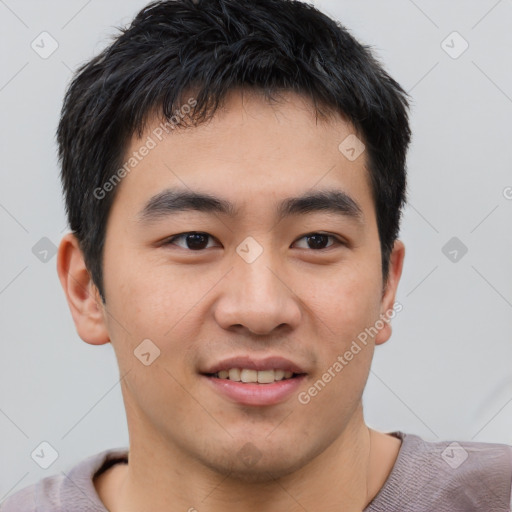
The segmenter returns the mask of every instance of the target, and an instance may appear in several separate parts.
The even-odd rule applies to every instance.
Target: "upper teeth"
[[[249,369],[245,369],[232,368],[232,369],[219,371],[216,375],[218,378],[225,379],[229,378],[230,380],[247,383],[270,383],[292,377],[293,372],[279,369],[264,370],[260,371]]]

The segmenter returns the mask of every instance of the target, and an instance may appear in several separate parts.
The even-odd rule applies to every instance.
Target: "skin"
[[[130,437],[129,465],[116,464],[94,481],[98,494],[109,510],[127,512],[144,510],[217,512],[238,510],[276,512],[361,510],[376,496],[393,467],[402,442],[365,424],[361,401],[375,346],[389,340],[392,325],[388,324],[307,404],[300,404],[295,393],[283,403],[270,406],[241,406],[220,395],[197,372],[205,366],[236,354],[283,355],[305,368],[308,374],[298,391],[306,391],[347,351],[356,336],[393,308],[405,252],[403,242],[396,240],[391,257],[388,281],[383,283],[379,237],[364,153],[350,162],[337,147],[355,129],[341,117],[316,121],[311,104],[294,93],[286,93],[280,103],[271,105],[261,96],[233,91],[210,123],[169,133],[120,183],[107,225],[104,259],[106,306],[102,304],[73,234],[64,235],[58,251],[58,272],[79,336],[89,344],[112,343],[118,362]],[[239,218],[194,211],[185,212],[142,226],[136,216],[150,197],[171,185],[224,197],[242,208]],[[364,225],[322,211],[275,221],[275,202],[325,187],[345,191],[362,207]],[[208,248],[192,251],[183,238],[168,246],[161,243],[172,236],[192,231],[209,233]],[[146,367],[134,356],[134,349],[148,337],[160,348],[160,356]],[[250,265],[237,254],[236,247],[250,235],[264,248],[262,254]],[[336,245],[336,238],[325,241],[323,250],[308,242],[304,235],[321,231],[346,241],[348,245]],[[260,457],[250,468],[238,452],[250,441]],[[132,138],[127,154],[139,149],[159,121],[152,117],[142,140]]]

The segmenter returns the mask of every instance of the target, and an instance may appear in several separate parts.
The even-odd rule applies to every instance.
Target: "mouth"
[[[217,394],[233,403],[246,406],[264,406],[275,405],[289,399],[305,380],[308,374],[303,368],[287,359],[280,357],[271,357],[261,360],[256,360],[245,356],[228,359],[218,363],[200,373],[207,383]]]
[[[228,370],[221,370],[217,372],[203,374],[209,377],[248,384],[252,383],[265,384],[271,384],[275,382],[297,378],[307,374],[303,373],[296,373],[289,370],[279,369],[261,370],[257,370],[245,368],[231,368]]]

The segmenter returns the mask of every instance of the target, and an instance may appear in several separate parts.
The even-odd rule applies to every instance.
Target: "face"
[[[221,473],[256,479],[270,470],[275,477],[297,470],[338,440],[341,434],[355,427],[375,344],[387,341],[391,330],[387,323],[363,343],[361,334],[392,310],[403,257],[403,246],[397,245],[393,253],[389,279],[383,293],[380,246],[364,151],[356,160],[348,159],[338,147],[355,130],[343,118],[316,122],[312,108],[299,96],[288,92],[283,103],[271,105],[257,95],[231,93],[225,107],[209,123],[156,136],[159,121],[154,118],[141,139],[133,138],[126,159],[152,138],[156,144],[121,181],[109,216],[104,251],[104,283],[106,302],[100,321],[114,348],[119,364],[132,446],[158,457],[163,445],[178,460],[193,461]],[[226,373],[210,374],[232,368],[244,369],[242,378],[274,382],[246,383],[226,379]],[[74,314],[80,336],[87,341],[100,344],[100,338]],[[180,193],[208,195],[210,200],[178,198]],[[273,369],[293,372],[293,377],[276,381],[283,373]],[[177,194],[173,198],[160,195],[167,190]],[[310,200],[290,201],[306,196],[316,196]],[[337,193],[337,206],[329,201]]]

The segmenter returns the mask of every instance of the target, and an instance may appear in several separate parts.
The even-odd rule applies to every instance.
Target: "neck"
[[[115,495],[115,505],[111,504],[110,510],[128,512],[144,509],[167,511],[229,512],[243,510],[248,512],[264,510],[270,512],[302,512],[306,510],[317,510],[320,504],[323,511],[362,511],[377,493],[387,474],[382,475],[382,459],[372,454],[372,438],[376,434],[363,423],[361,410],[337,439],[325,450],[314,459],[292,473],[275,478],[269,471],[268,477],[257,482],[248,482],[206,467],[187,453],[183,453],[175,447],[168,446],[157,437],[146,435],[130,435],[137,441],[130,444],[129,462],[119,480]],[[375,452],[383,452],[378,447]]]

